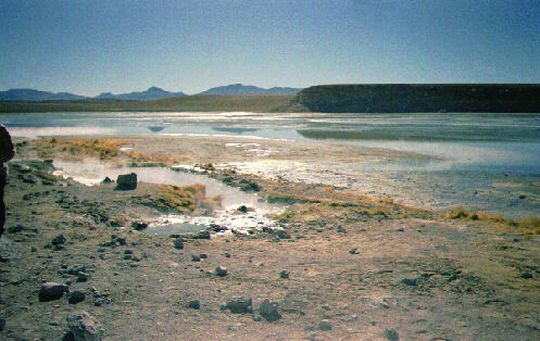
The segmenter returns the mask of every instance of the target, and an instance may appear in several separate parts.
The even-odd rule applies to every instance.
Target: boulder
[[[80,291],[77,290],[70,293],[69,300],[68,299],[69,304],[76,304],[81,302],[85,300],[86,297],[84,293]]]
[[[61,283],[47,282],[42,284],[39,293],[39,301],[44,302],[55,300],[61,298],[66,291],[68,290],[68,286]]]
[[[196,310],[200,309],[200,301],[198,300],[190,300],[188,304],[188,308],[192,309],[196,309]]]
[[[280,239],[289,239],[291,238],[288,232],[284,230],[280,229],[278,229],[273,231],[274,236]]]
[[[230,300],[229,300],[226,305],[223,305],[221,309],[224,310],[228,310],[232,313],[237,314],[242,314],[253,313],[252,303],[252,299],[250,298],[234,298]]]
[[[66,240],[65,236],[62,234],[61,234],[57,236],[51,241],[51,244],[54,246],[59,246],[64,244]]]
[[[399,334],[396,330],[392,329],[386,329],[384,333],[384,335],[387,340],[394,341],[398,341],[399,339]]]
[[[83,311],[82,312],[74,313],[68,316],[67,320],[70,332],[72,335],[74,341],[95,341],[102,340],[103,331],[98,321],[92,316],[88,313]]]
[[[227,276],[228,273],[227,268],[223,266],[216,267],[214,274],[220,277],[224,277]]]
[[[104,180],[103,179],[101,183],[104,184],[109,184],[114,182],[113,180],[108,177],[105,177]]]
[[[115,188],[117,190],[135,190],[137,187],[137,174],[133,173],[128,174],[118,175],[116,182],[117,184]]]
[[[333,326],[332,325],[329,321],[324,320],[320,322],[318,326],[318,329],[322,331],[328,331],[332,330]]]
[[[144,222],[140,221],[136,221],[138,222],[133,222],[132,225],[133,228],[138,231],[141,231],[147,228],[148,226],[148,224]]]
[[[184,249],[184,241],[183,239],[179,237],[174,240],[174,245],[175,249],[180,250]]]
[[[278,320],[282,318],[278,311],[278,304],[270,301],[266,299],[259,306],[259,314],[265,319],[270,322],[273,322]]]

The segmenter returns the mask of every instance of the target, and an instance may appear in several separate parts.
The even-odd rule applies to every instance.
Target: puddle
[[[193,174],[191,168],[186,166],[178,166],[173,169],[162,167],[139,167],[113,166],[109,164],[96,161],[74,162],[54,160],[55,170],[53,174],[74,180],[88,186],[98,185],[106,176],[114,180],[119,175],[133,172],[137,174],[138,181],[149,183],[182,186],[201,184],[206,187],[207,197],[222,196],[222,208],[215,211],[212,216],[167,215],[161,217],[149,226],[147,233],[160,236],[167,236],[171,234],[199,231],[213,225],[219,225],[244,234],[253,229],[262,229],[262,227],[279,228],[268,215],[282,212],[283,208],[277,205],[271,205],[265,202],[256,194],[243,192],[236,188],[228,186],[204,174]],[[236,210],[243,205],[248,208],[249,212],[242,214]]]

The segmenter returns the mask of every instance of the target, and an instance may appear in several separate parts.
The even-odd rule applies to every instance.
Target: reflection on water
[[[212,197],[219,195],[222,197],[222,205],[224,209],[235,209],[241,205],[260,208],[268,208],[266,204],[259,201],[259,197],[255,194],[243,192],[236,188],[230,187],[214,179],[204,175],[175,171],[162,167],[114,167],[109,164],[95,161],[79,162],[74,162],[55,160],[54,163],[58,175],[68,176],[79,182],[89,186],[98,185],[106,176],[114,180],[119,175],[133,172],[137,174],[138,181],[148,183],[174,185],[177,186],[187,186],[195,184],[201,184],[205,186],[207,196]]]
[[[359,178],[368,179],[362,182],[371,191],[391,192],[398,198],[411,197],[419,203],[454,204],[472,204],[517,212],[534,212],[539,210],[540,195],[538,191],[540,171],[540,114],[489,114],[446,113],[368,114],[270,113],[135,113],[126,112],[122,113],[49,113],[1,114],[0,120],[16,136],[28,137],[58,135],[103,135],[107,134],[229,136],[240,138],[282,139],[309,142],[334,143],[383,148],[420,153],[432,156],[435,160],[416,162],[391,161],[367,165],[333,165],[333,169],[322,169],[318,177],[322,177],[327,171],[340,173],[339,183],[357,183]],[[516,193],[524,191],[528,193],[527,200],[516,200]],[[290,173],[300,177],[301,172],[293,167]],[[356,180],[348,180],[347,173],[352,171]],[[253,153],[254,157],[267,157],[267,154]],[[308,171],[317,168],[310,165]]]

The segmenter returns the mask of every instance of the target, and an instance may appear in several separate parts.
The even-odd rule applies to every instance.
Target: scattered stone
[[[24,230],[24,226],[20,224],[16,224],[16,225],[11,226],[7,228],[7,232],[10,233],[18,233],[23,231]]]
[[[148,224],[144,222],[140,221],[136,221],[138,222],[133,222],[132,225],[133,228],[138,231],[141,231],[147,228],[148,226]]]
[[[73,340],[78,341],[97,341],[102,340],[103,331],[100,325],[96,319],[88,313],[84,311],[75,313],[68,316],[67,320],[70,332],[72,334]]]
[[[57,236],[51,241],[51,243],[54,247],[55,250],[59,250],[64,248],[64,244],[66,240],[65,236],[62,234],[61,234]]]
[[[46,302],[58,299],[62,297],[64,293],[68,290],[68,286],[64,284],[60,283],[51,282],[47,282],[42,284],[39,292],[39,301]]]
[[[229,301],[228,301],[226,305],[222,305],[221,310],[230,310],[231,313],[238,314],[242,314],[253,313],[252,303],[252,299],[250,298],[234,298]]]
[[[227,258],[230,258],[231,257],[230,253],[227,253],[227,252],[223,255]]]
[[[289,275],[290,273],[286,270],[284,270],[279,273],[279,277],[282,279],[289,279]]]
[[[291,238],[290,234],[286,231],[281,229],[278,229],[273,231],[274,236],[280,239],[289,239]]]
[[[90,277],[91,276],[87,273],[83,272],[79,272],[77,276],[77,282],[87,282]]]
[[[125,254],[128,255],[126,254],[132,255],[133,254],[133,250],[129,249],[125,249],[127,250],[124,250],[124,254]]]
[[[108,177],[105,177],[102,181],[101,183],[104,184],[109,184],[114,182],[113,180]]]
[[[522,272],[521,271],[520,277],[525,279],[529,279],[533,278],[533,276],[530,272],[526,271]]]
[[[228,273],[227,268],[223,266],[216,267],[214,274],[220,277],[224,277],[227,276]]]
[[[184,248],[184,240],[180,237],[178,237],[173,241],[175,249],[179,250],[183,250]]]
[[[318,329],[322,331],[328,331],[332,330],[332,324],[328,321],[324,320],[320,322],[318,326]]]
[[[115,188],[115,190],[135,190],[137,187],[137,174],[133,173],[128,174],[118,175],[116,182],[117,184]]]
[[[188,304],[188,308],[192,309],[196,309],[196,310],[200,309],[200,304],[199,300],[190,300]]]
[[[81,302],[85,300],[86,297],[84,293],[76,290],[70,293],[69,300],[68,299],[69,304],[76,304]]]
[[[241,206],[237,208],[237,211],[241,213],[247,213],[248,211],[248,210],[247,206],[243,205],[241,205]]]
[[[208,239],[208,241],[211,237],[210,232],[205,230],[204,231],[200,231],[197,235],[193,236],[194,239]]]
[[[200,260],[200,256],[198,255],[192,255],[192,261],[197,262],[201,261]]]
[[[358,249],[359,248],[354,248],[350,250],[349,249],[349,253],[353,255],[359,254]]]
[[[411,278],[406,278],[402,280],[402,283],[409,286],[417,286],[418,282],[417,284],[417,279]]]
[[[270,322],[273,322],[278,320],[281,319],[281,315],[279,313],[278,308],[278,304],[274,302],[270,302],[269,300],[265,299],[259,306],[258,312],[263,318]]]
[[[386,329],[384,333],[384,337],[388,340],[392,341],[396,341],[399,340],[399,335],[397,331],[393,329]]]
[[[207,259],[208,258],[207,254],[203,253],[202,253],[198,256],[202,259]]]
[[[95,300],[95,306],[103,306],[112,304],[112,300],[106,297],[97,297]]]

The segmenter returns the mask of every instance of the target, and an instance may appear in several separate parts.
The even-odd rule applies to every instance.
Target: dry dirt
[[[143,199],[158,193],[158,186],[143,183],[134,191],[114,191],[110,185],[88,187],[48,175],[50,163],[27,161],[39,155],[33,144],[19,145],[18,160],[11,163],[7,196],[9,232],[0,239],[0,318],[6,320],[0,338],[8,340],[60,340],[67,332],[66,317],[73,311],[86,310],[100,322],[107,340],[259,340],[340,340],[416,339],[423,340],[538,340],[540,336],[540,245],[538,236],[495,227],[489,223],[467,219],[443,220],[439,214],[378,201],[324,185],[293,183],[250,176],[262,189],[262,196],[286,199],[289,205],[286,212],[279,218],[290,238],[281,238],[271,231],[259,231],[252,235],[229,235],[207,239],[186,238],[183,250],[175,249],[174,238],[151,237],[133,228],[131,223],[158,215],[158,210]],[[165,154],[169,158],[182,158],[186,164],[240,161],[253,157],[249,150],[222,146],[231,141],[170,137],[157,140],[131,139],[129,147],[146,155]],[[333,155],[334,161],[391,157],[388,151],[335,146],[331,154],[311,146],[289,145],[289,159],[315,162],[324,155]],[[38,302],[38,291],[43,281],[68,282],[70,292],[81,290],[87,299],[75,305],[68,303],[69,293],[56,301]],[[237,314],[221,310],[219,306],[235,297],[252,298],[255,313]],[[277,303],[281,319],[272,323],[257,317],[257,308],[264,299]],[[51,247],[51,241],[61,233],[67,238],[62,247]],[[229,273],[224,277],[215,276],[213,269],[224,265]],[[51,158],[70,156],[58,151],[48,149]],[[81,271],[90,276],[85,282],[78,282],[76,274]],[[200,310],[187,307],[190,300],[200,300]],[[283,143],[269,142],[265,147],[284,148]],[[201,261],[193,261],[192,255],[207,255]],[[125,245],[113,242],[126,238]]]

